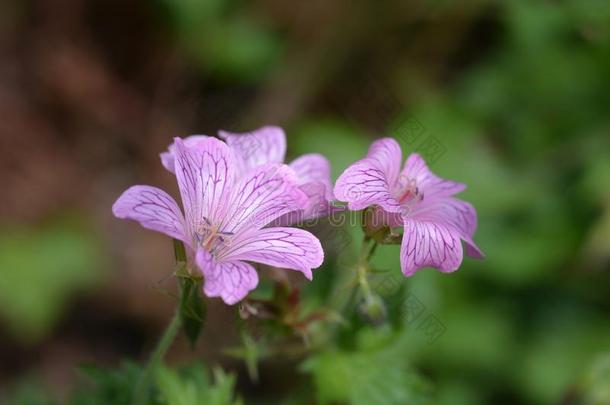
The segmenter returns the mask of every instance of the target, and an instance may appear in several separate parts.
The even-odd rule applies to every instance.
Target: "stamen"
[[[423,201],[423,193],[421,193],[414,179],[408,179],[404,188],[397,201],[401,204],[412,201],[412,200],[417,199],[417,201]]]
[[[226,244],[228,238],[235,234],[231,232],[220,231],[220,226],[212,224],[206,217],[202,217],[202,221],[198,225],[195,233],[196,243],[212,253],[219,245]]]

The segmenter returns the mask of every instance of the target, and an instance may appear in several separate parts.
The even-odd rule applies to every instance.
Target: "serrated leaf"
[[[157,398],[160,404],[169,405],[236,405],[241,404],[241,400],[235,398],[235,392],[236,376],[232,374],[227,374],[220,368],[213,369],[214,383],[212,384],[208,373],[200,362],[179,372],[164,367],[160,367],[157,373],[157,383],[159,394]]]
[[[329,350],[311,358],[303,364],[303,369],[312,373],[317,392],[317,400],[323,404],[339,402],[345,402],[356,405],[395,404],[429,404],[428,388],[424,381],[409,367],[402,349],[402,345],[386,341],[383,345],[366,350],[350,351]]]

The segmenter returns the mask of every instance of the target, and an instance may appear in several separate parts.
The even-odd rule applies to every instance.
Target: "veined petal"
[[[256,168],[245,177],[240,179],[231,197],[229,205],[230,209],[227,216],[223,231],[231,233],[236,233],[247,228],[259,229],[285,214],[303,208],[307,202],[307,197],[297,185],[296,179],[293,170],[286,165],[274,164],[267,164]]]
[[[294,160],[289,165],[295,172],[296,178],[301,190],[307,195],[308,200],[303,209],[286,214],[273,223],[279,226],[290,225],[312,219],[327,216],[331,213],[333,207],[331,202],[334,198],[330,176],[330,163],[325,157],[319,154],[306,154]]]
[[[257,286],[258,282],[258,276],[256,271],[250,264],[239,261],[216,261],[214,257],[206,250],[201,248],[197,251],[196,258],[196,262],[204,276],[204,292],[207,297],[221,297],[226,304],[232,305],[245,298],[247,294]]]
[[[335,206],[332,202],[324,201],[319,205],[313,205],[306,209],[290,212],[273,221],[269,226],[279,227],[286,226],[307,226],[309,221],[313,221],[317,218],[323,218],[344,211],[348,208],[344,206]]]
[[[456,228],[460,233],[460,235],[466,244],[466,251],[469,256],[476,258],[483,258],[484,255],[472,239],[477,227],[477,214],[475,208],[468,202],[455,198],[437,198],[428,203],[425,201],[411,213],[411,217],[419,220],[433,222],[448,224]]]
[[[423,193],[425,199],[441,197],[448,197],[460,192],[466,188],[465,184],[443,179],[431,172],[424,160],[419,154],[413,153],[408,157],[401,174],[401,178],[410,179],[414,179],[420,192]]]
[[[326,197],[327,200],[331,200],[333,197],[331,179],[331,170],[329,161],[323,156],[319,154],[307,154],[301,156],[290,163],[289,165],[294,171],[299,185],[304,185],[310,183],[318,183],[324,186],[324,192],[322,195]]]
[[[340,210],[333,206],[326,193],[328,189],[326,185],[320,182],[310,182],[299,187],[307,196],[308,200],[305,206],[301,211],[301,220],[305,221],[306,220],[329,216],[333,210]]]
[[[382,138],[372,143],[367,154],[367,159],[374,161],[377,167],[381,169],[385,173],[388,184],[392,187],[397,182],[399,175],[402,162],[402,152],[400,146],[396,140],[392,138]]]
[[[149,186],[137,185],[129,188],[121,195],[113,205],[112,209],[113,213],[117,218],[126,219],[130,219],[138,221],[143,227],[163,233],[169,236],[183,241],[190,245],[185,228],[184,218],[181,211],[174,199],[164,191],[155,187]]]
[[[418,270],[424,267],[432,267],[444,272],[451,272],[457,270],[462,261],[463,253],[459,231],[451,225],[414,219],[407,219],[404,223],[404,231],[400,255],[402,272],[406,276],[411,276]]]
[[[328,215],[330,212],[331,205],[329,201],[326,197],[327,187],[322,183],[313,181],[300,186],[300,189],[304,192],[307,197],[307,202],[301,211],[303,220],[311,219]]]
[[[179,138],[175,138],[175,171],[183,202],[187,223],[194,228],[202,225],[204,221],[208,223],[219,224],[223,220],[227,210],[231,188],[234,184],[235,176],[231,153],[226,144],[214,138],[209,137],[198,142],[196,146],[189,147]]]
[[[243,133],[232,133],[224,131],[219,131],[219,137],[225,140],[235,155],[239,171],[242,175],[259,166],[269,163],[283,163],[285,158],[286,146],[286,138],[283,130],[276,126],[266,126],[251,132]]]
[[[442,222],[450,224],[457,228],[463,234],[471,236],[475,233],[477,226],[477,216],[475,208],[468,202],[455,198],[441,198],[428,202],[425,200],[410,213],[411,217],[423,220]]]
[[[334,190],[335,197],[341,201],[348,202],[349,209],[354,210],[360,210],[374,204],[380,205],[389,212],[401,212],[401,206],[390,193],[391,188],[387,173],[374,162],[368,159],[364,159],[355,163],[346,169],[337,180]]]
[[[283,215],[279,218],[271,223],[272,226],[280,226],[301,225],[306,221],[328,216],[335,212],[345,211],[345,207],[340,207],[334,206],[332,202],[327,199],[326,195],[326,186],[319,182],[311,182],[298,187],[304,192],[307,197],[307,201],[303,208]]]
[[[218,256],[225,260],[245,260],[288,269],[300,270],[308,279],[312,279],[312,269],[319,267],[323,262],[324,254],[319,240],[311,233],[302,229],[277,227],[258,230],[247,231],[235,238],[227,248]]]
[[[168,150],[160,154],[162,164],[166,169],[172,173],[175,173],[175,147],[174,142],[168,146]],[[211,137],[204,135],[192,135],[183,139],[184,144],[188,147],[196,147],[199,142],[206,139]]]

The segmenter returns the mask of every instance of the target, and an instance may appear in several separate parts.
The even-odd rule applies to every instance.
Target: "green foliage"
[[[0,393],[0,403],[10,405],[55,405],[54,401],[50,400],[40,387],[41,385],[39,379],[32,375],[23,377],[16,385],[8,389],[3,389]]]
[[[234,375],[226,374],[221,368],[214,368],[213,372],[214,378],[214,384],[211,383],[207,371],[202,364],[197,364],[186,369],[180,373],[164,367],[160,368],[157,375],[157,381],[159,392],[159,403],[165,405],[239,405],[243,402],[238,399],[234,399],[234,391],[236,380]]]
[[[3,229],[0,235],[0,268],[2,272],[0,279],[0,317],[6,320],[10,331],[23,342],[33,343],[43,338],[50,330],[61,315],[73,294],[91,287],[100,277],[99,271],[101,259],[98,242],[87,227],[75,221],[63,220],[36,228]]]
[[[342,402],[358,405],[391,404],[431,404],[429,397],[429,387],[410,367],[406,356],[407,352],[403,341],[391,336],[385,331],[363,330],[359,335],[358,345],[354,351],[345,351],[337,349],[326,350],[310,358],[303,364],[302,369],[307,372],[312,374],[317,395],[318,401],[324,404]]]
[[[129,362],[124,362],[118,369],[103,369],[93,365],[83,366],[80,369],[88,384],[76,392],[74,396],[69,403],[71,405],[83,405],[87,404],[96,405],[108,404],[127,405],[132,402],[133,388],[135,387],[141,372],[141,367],[135,363]]]
[[[583,389],[584,403],[587,405],[602,405],[610,403],[610,353],[606,353],[596,358],[593,365],[587,374],[583,382]]]
[[[149,400],[150,405],[241,405],[242,401],[235,398],[235,391],[236,375],[228,374],[218,367],[213,369],[213,379],[202,363],[196,363],[178,370],[174,370],[166,367],[159,367],[153,389],[154,394]],[[133,391],[142,371],[140,366],[131,362],[124,362],[118,369],[104,369],[93,366],[81,366],[80,369],[84,382],[69,400],[62,402],[66,405],[130,405],[132,401]],[[12,390],[12,395],[8,398],[0,396],[0,400],[5,398],[10,404],[25,405],[53,405],[59,402],[51,400],[34,380],[22,382],[16,389]]]
[[[211,1],[191,0],[160,0],[171,20],[171,23],[178,41],[184,48],[186,53],[199,67],[211,70],[213,74],[226,79],[249,81],[260,78],[268,71],[271,64],[277,57],[280,50],[280,41],[263,19],[257,18],[243,8],[235,8],[233,0],[215,0]]]

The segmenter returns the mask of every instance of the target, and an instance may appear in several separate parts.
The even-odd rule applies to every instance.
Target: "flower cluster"
[[[236,304],[258,285],[258,275],[251,262],[300,271],[307,279],[312,280],[312,271],[322,264],[324,256],[320,241],[308,231],[289,226],[301,221],[328,215],[334,210],[333,200],[347,202],[349,209],[357,211],[371,206],[381,224],[389,228],[404,227],[401,252],[401,265],[403,273],[408,276],[423,267],[434,267],[442,271],[456,271],[462,260],[462,240],[470,256],[483,257],[472,239],[476,226],[476,212],[470,204],[452,197],[466,187],[462,184],[440,179],[430,172],[422,158],[416,154],[410,155],[401,171],[401,150],[396,141],[388,138],[374,142],[365,158],[353,164],[339,177],[333,191],[328,160],[320,154],[306,154],[285,165],[286,139],[283,129],[269,126],[250,133],[238,134],[220,131],[219,138],[196,134],[184,139],[177,138],[161,156],[162,165],[176,177],[183,208],[167,193],[155,187],[138,185],[127,189],[112,206],[115,217],[136,220],[143,226],[182,241],[186,248],[189,261],[201,271],[204,279],[204,293],[210,297],[221,297],[226,304]]]
[[[399,145],[393,138],[386,138],[373,142],[366,157],[350,166],[337,180],[334,191],[337,198],[348,203],[350,210],[359,210],[375,205],[375,226],[386,226],[390,228],[404,227],[400,257],[402,273],[409,276],[424,267],[433,267],[445,272],[456,271],[462,262],[463,252],[461,241],[465,242],[467,255],[481,259],[483,255],[472,239],[477,226],[477,214],[472,205],[453,196],[467,188],[464,184],[442,179],[431,172],[420,155],[414,153],[410,155],[401,169],[402,153]]]

